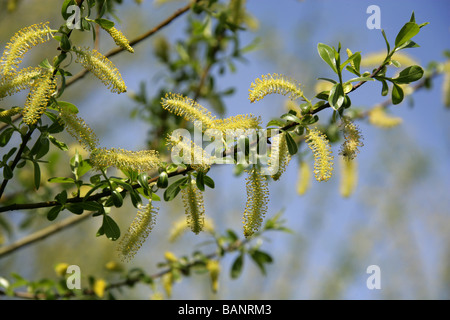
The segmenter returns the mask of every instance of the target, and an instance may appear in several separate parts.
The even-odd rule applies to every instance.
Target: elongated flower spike
[[[56,90],[56,82],[51,72],[49,72],[40,76],[33,85],[28,96],[24,107],[22,112],[23,118],[24,123],[31,125],[35,124],[39,120],[41,116],[45,111],[49,100],[52,95]]]
[[[310,130],[306,138],[306,141],[309,147],[312,151],[314,156],[314,169],[315,177],[317,181],[328,181],[332,175],[333,167],[333,158],[330,145],[325,135],[320,132],[316,127],[314,130]]]
[[[272,144],[270,157],[268,163],[270,169],[277,171],[272,173],[272,179],[276,181],[279,179],[286,169],[291,159],[291,156],[288,150],[286,139],[286,132],[283,132],[276,135],[272,138]]]
[[[57,30],[51,30],[49,27],[49,22],[36,24],[20,30],[12,37],[6,47],[0,60],[0,74],[7,75],[14,71],[22,61],[24,55],[28,50],[37,45],[48,41],[52,36],[52,32],[57,32]]]
[[[130,53],[134,53],[134,49],[130,46],[128,39],[124,36],[122,32],[114,27],[112,27],[108,29],[107,28],[103,28],[104,30],[108,32],[118,46],[130,52]]]
[[[79,142],[82,147],[86,150],[90,152],[97,149],[99,142],[97,137],[93,130],[87,125],[83,119],[79,117],[75,114],[67,110],[60,108],[60,116],[66,127],[67,132]]]
[[[297,191],[298,195],[302,195],[306,193],[306,192],[309,188],[310,185],[311,171],[310,167],[306,161],[301,161],[299,167],[298,177],[297,184]]]
[[[161,99],[161,104],[164,109],[184,118],[185,119],[194,123],[198,121],[207,128],[212,128],[214,121],[215,117],[205,108],[196,102],[192,99],[184,96],[180,94],[167,93],[164,98]]]
[[[113,148],[109,149],[103,148],[99,148],[92,151],[90,157],[91,164],[96,168],[101,169],[112,166],[121,169],[130,169],[138,171],[140,173],[147,172],[159,168],[161,162],[158,151],[153,150],[131,151],[120,149]]]
[[[375,126],[383,128],[391,128],[396,126],[402,123],[402,118],[392,116],[387,113],[386,112],[384,107],[380,106],[375,106],[374,108],[369,111],[369,123]]]
[[[289,99],[294,100],[304,96],[299,84],[296,80],[290,79],[285,76],[274,73],[274,74],[261,75],[261,79],[257,78],[254,83],[251,84],[251,88],[249,90],[249,99],[252,103],[258,101],[262,99],[267,95],[271,94],[276,93],[289,97]]]
[[[354,122],[347,118],[343,118],[343,131],[345,140],[340,149],[340,154],[347,160],[352,160],[357,156],[355,155],[359,152],[358,148],[364,146],[364,143],[362,142],[363,138],[360,131],[358,127]]]
[[[0,121],[5,121],[9,118],[20,113],[22,109],[19,107],[14,107],[8,110],[0,111]]]
[[[156,222],[156,217],[158,213],[159,208],[153,207],[151,200],[147,205],[140,207],[137,214],[124,237],[120,241],[118,247],[119,255],[123,261],[128,261],[132,259],[145,241],[146,241]]]
[[[249,237],[259,230],[265,215],[268,209],[268,201],[269,192],[267,179],[255,165],[249,170],[247,171],[248,175],[246,185],[247,197],[246,208],[245,208],[243,221],[244,225],[244,236]]]
[[[115,65],[106,57],[96,50],[90,50],[86,48],[84,49],[78,48],[74,50],[77,56],[76,62],[82,64],[84,68],[88,69],[91,72],[99,79],[101,80],[104,85],[114,93],[121,93],[126,92],[127,88],[123,80],[121,75]]]
[[[202,192],[198,189],[196,185],[196,181],[193,179],[188,182],[186,187],[181,190],[182,198],[185,210],[187,224],[194,233],[197,234],[203,230],[204,224],[204,212],[205,212],[203,196]]]
[[[223,119],[218,119],[213,121],[213,129],[216,129],[225,132],[228,130],[237,130],[256,129],[260,128],[261,121],[260,117],[257,117],[251,114],[249,115],[239,115],[230,117]]]
[[[340,194],[344,197],[349,197],[354,191],[356,187],[358,177],[357,170],[357,160],[355,159],[350,160],[343,157],[340,159],[341,169]]]
[[[0,78],[0,99],[1,99],[8,95],[12,95],[20,91],[30,88],[38,77],[42,74],[42,69],[34,67],[29,67],[19,71],[18,73],[13,72],[2,78]]]

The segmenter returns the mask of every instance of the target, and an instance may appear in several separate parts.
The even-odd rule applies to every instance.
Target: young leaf
[[[403,89],[398,85],[395,83],[393,83],[392,96],[392,101],[394,105],[398,104],[402,102],[404,97]]]
[[[341,83],[338,83],[334,85],[330,91],[329,98],[328,96],[328,101],[331,107],[335,110],[339,109],[344,101],[344,91],[342,86]]]
[[[36,190],[38,190],[40,186],[41,174],[39,163],[35,161],[33,161],[34,169],[34,182]]]
[[[244,255],[242,252],[240,254],[235,260],[232,265],[231,270],[231,278],[234,279],[238,278],[242,271]]]
[[[215,185],[214,180],[208,176],[204,175],[204,184],[209,187],[213,189],[214,189]]]
[[[296,154],[298,152],[298,148],[297,144],[294,140],[289,132],[288,133],[287,131],[285,136],[288,149],[288,153],[289,151],[290,155],[292,155]]]
[[[102,225],[103,231],[107,238],[113,241],[117,240],[120,236],[120,229],[116,222],[109,216],[105,214],[103,216],[103,223]]]
[[[199,171],[198,173],[197,171],[196,184],[199,190],[204,191],[205,189],[204,176],[206,175],[201,171]]]
[[[419,33],[420,29],[419,25],[418,25],[414,22],[407,22],[402,28],[398,34],[395,40],[395,47],[398,48],[404,44],[408,41],[413,37]]]
[[[253,260],[257,265],[260,269],[261,271],[264,275],[266,274],[265,265],[265,264],[270,263],[272,263],[273,260],[271,256],[266,253],[262,251],[256,250],[254,250],[254,251],[250,253],[250,255]]]
[[[185,178],[180,179],[171,184],[165,191],[163,196],[165,201],[170,201],[174,199],[181,190],[180,186],[186,182],[188,178],[185,177]]]
[[[62,209],[62,207],[61,205],[57,205],[49,210],[47,214],[47,219],[50,221],[52,221],[56,219]]]
[[[418,80],[422,78],[424,71],[420,66],[416,65],[407,68],[400,72],[398,77],[391,80],[398,84],[407,84]]]
[[[332,69],[335,73],[338,73],[337,66],[336,68],[335,50],[327,45],[319,42],[318,47],[318,52],[320,56]]]

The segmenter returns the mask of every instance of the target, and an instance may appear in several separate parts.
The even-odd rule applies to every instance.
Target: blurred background
[[[359,177],[356,191],[348,198],[341,197],[339,191],[340,172],[337,167],[329,182],[312,181],[309,190],[301,197],[297,192],[299,163],[294,158],[280,180],[269,184],[271,194],[267,218],[279,213],[292,233],[270,232],[260,246],[275,259],[264,276],[252,261],[246,261],[242,275],[237,279],[230,279],[229,271],[235,256],[227,256],[221,262],[220,288],[216,295],[211,291],[208,276],[196,275],[174,284],[173,299],[450,299],[450,293],[450,111],[443,103],[443,76],[438,76],[429,90],[419,90],[401,104],[389,108],[392,114],[403,119],[402,125],[387,130],[375,127],[364,120],[358,123],[365,140],[358,158]],[[381,26],[392,44],[397,33],[414,11],[417,23],[430,22],[414,40],[421,46],[406,52],[425,68],[431,61],[445,62],[444,51],[450,48],[449,1],[412,1],[246,0],[246,9],[251,18],[246,31],[240,33],[240,44],[255,46],[235,66],[235,71],[220,74],[216,68],[210,71],[216,75],[216,90],[223,91],[234,88],[233,94],[223,97],[223,116],[252,113],[261,116],[263,124],[286,112],[284,96],[274,95],[252,105],[248,99],[248,90],[255,79],[266,73],[280,73],[298,80],[308,96],[313,96],[317,78],[333,76],[317,54],[317,44],[321,42],[335,47],[339,44],[363,55],[386,50],[381,30],[367,28],[367,6],[378,5],[381,11]],[[91,75],[67,89],[62,99],[78,106],[81,117],[96,131],[102,146],[138,150],[151,146],[151,119],[143,113],[133,96],[138,95],[144,83],[148,97],[155,95],[167,80],[167,70],[154,53],[163,36],[172,46],[185,35],[188,15],[184,15],[151,38],[135,46],[135,54],[122,53],[112,58],[128,87],[128,94],[113,95]],[[9,278],[12,271],[28,279],[55,278],[54,266],[61,262],[79,265],[83,274],[107,275],[105,263],[117,260],[115,244],[104,237],[94,237],[101,221],[89,220],[0,259],[0,276]],[[208,235],[186,233],[175,243],[168,242],[168,234],[174,222],[184,215],[181,199],[177,197],[173,202],[162,202],[156,225],[147,241],[126,268],[141,267],[151,274],[157,272],[157,263],[164,260],[164,252],[170,251],[180,257],[200,249],[209,254]],[[215,190],[207,189],[205,196],[206,215],[212,219],[218,232],[230,229],[242,231],[242,216],[246,200],[244,176],[235,176],[232,165],[215,166],[209,174],[215,181]],[[129,39],[153,27],[188,2],[143,0],[141,4],[129,0],[116,7],[117,25]],[[13,13],[0,12],[0,49],[22,27],[48,20],[55,28],[62,24],[60,9],[62,1],[48,0],[39,1],[21,0]],[[379,83],[367,83],[351,95],[352,107],[366,109],[384,101]],[[26,229],[20,229],[30,212],[1,213],[14,224],[14,232],[7,241],[11,242],[50,224],[45,218],[45,212]],[[24,64],[33,65],[56,55],[53,41],[38,47],[42,54],[28,54]],[[126,299],[148,299],[153,291],[147,285],[139,285],[131,290],[125,290],[117,296]],[[381,271],[381,290],[368,290],[366,268],[377,264]],[[125,230],[136,213],[127,201],[127,205],[111,214]],[[74,33],[73,42],[93,46],[90,33]],[[26,93],[3,100],[1,106],[21,105],[26,97]],[[114,47],[103,33],[99,41],[101,53]],[[67,160],[60,160],[61,167],[56,170],[58,174],[70,170]],[[60,136],[68,145],[75,142],[70,136]],[[331,111],[321,112],[321,119],[329,119]],[[333,154],[337,155],[340,147],[333,144]],[[211,108],[208,101],[199,101],[204,107]],[[74,153],[74,145],[68,153],[67,159]],[[58,219],[71,215],[65,211]]]

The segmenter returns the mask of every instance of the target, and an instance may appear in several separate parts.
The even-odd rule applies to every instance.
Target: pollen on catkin
[[[193,179],[188,182],[186,187],[181,190],[181,194],[185,210],[187,224],[194,233],[197,234],[203,230],[204,224],[204,212],[205,212],[203,196],[202,192],[198,189],[196,185],[196,181]]]
[[[288,150],[286,139],[286,132],[282,132],[272,137],[272,143],[270,156],[268,161],[269,169],[272,174],[272,179],[276,181],[279,179],[286,169],[291,159],[291,156]]]
[[[132,259],[145,241],[146,241],[156,222],[156,218],[159,208],[153,206],[151,200],[146,206],[140,206],[137,214],[129,228],[124,236],[120,241],[118,247],[119,255],[123,261],[128,261]]]
[[[402,118],[392,116],[387,113],[386,112],[384,107],[382,106],[376,106],[370,110],[369,113],[369,123],[375,126],[383,128],[391,128],[396,126],[402,123]]]
[[[223,119],[217,119],[213,121],[212,128],[224,132],[228,130],[239,130],[256,129],[260,128],[261,121],[260,117],[257,117],[251,114],[250,115],[246,114],[247,115],[241,115],[233,116]]]
[[[12,37],[6,47],[0,60],[0,74],[7,75],[14,71],[22,61],[24,55],[28,50],[37,45],[48,41],[52,37],[52,33],[57,31],[49,29],[49,22],[45,23],[35,24],[20,30]]]
[[[39,120],[41,116],[46,110],[48,101],[52,95],[56,90],[56,82],[51,72],[49,72],[41,75],[35,82],[32,87],[28,96],[24,107],[22,111],[23,119],[24,123],[31,125],[35,124]]]
[[[12,95],[18,92],[31,87],[36,80],[42,73],[42,69],[35,67],[29,67],[23,69],[16,73],[14,71],[6,76],[0,78],[0,99],[1,99],[8,95]]]
[[[310,186],[311,176],[311,169],[309,165],[306,161],[301,161],[299,167],[298,174],[297,187],[297,191],[298,195],[302,195],[306,193]]]
[[[352,158],[352,160],[342,157],[340,158],[341,170],[340,192],[343,197],[349,197],[354,191],[356,187],[357,183],[358,176],[357,169],[357,160]]]
[[[332,175],[333,167],[333,158],[330,144],[328,140],[325,135],[315,128],[316,129],[310,130],[306,138],[306,141],[309,147],[312,151],[314,158],[314,171],[315,177],[317,181],[328,181]]]
[[[189,164],[193,169],[197,171],[201,171],[205,172],[209,170],[210,166],[214,163],[215,157],[206,153],[203,148],[194,143],[194,142],[185,136],[183,136],[176,130],[167,136],[167,145],[170,150],[171,148],[171,156],[178,156],[182,158],[184,164]]]
[[[82,64],[84,68],[88,69],[92,73],[99,79],[101,80],[104,85],[114,93],[122,93],[127,91],[127,88],[116,66],[106,57],[96,50],[90,50],[86,48],[84,49],[78,48],[74,50],[77,56],[76,62]]]
[[[0,111],[0,121],[5,121],[11,117],[20,113],[22,109],[19,107],[14,107],[8,110],[6,110]]]
[[[130,46],[128,39],[124,36],[122,32],[114,27],[112,27],[108,29],[107,28],[103,28],[104,30],[108,32],[118,46],[130,52],[130,53],[134,53],[134,49]]]
[[[243,219],[244,227],[244,236],[249,237],[259,230],[265,215],[268,209],[269,194],[268,183],[266,176],[262,174],[260,170],[254,166],[249,170],[247,171],[248,175],[246,179],[246,187],[247,197],[246,206]]]
[[[151,170],[158,169],[161,164],[161,162],[158,151],[152,150],[130,151],[122,149],[110,148],[112,149],[100,148],[92,150],[90,157],[91,164],[96,168],[103,169],[112,166],[121,169],[130,169],[138,171],[140,173],[147,172]]]
[[[261,79],[257,78],[251,85],[249,92],[249,99],[252,103],[258,101],[262,99],[267,95],[275,93],[287,96],[292,100],[295,100],[301,97],[303,97],[303,93],[298,82],[283,75],[274,73],[274,74],[261,75]]]
[[[362,142],[363,138],[361,134],[360,130],[356,124],[348,118],[343,118],[343,131],[345,142],[341,145],[340,154],[348,160],[353,160],[359,152],[358,148],[364,146],[364,143]]]
[[[78,141],[81,146],[86,150],[90,152],[98,148],[99,141],[96,135],[93,130],[89,127],[83,119],[79,117],[75,114],[62,108],[60,110],[60,119],[64,122],[67,132]]]
[[[215,117],[205,108],[196,102],[192,99],[184,96],[180,94],[167,93],[164,98],[161,99],[161,104],[164,109],[175,114],[175,115],[183,117],[185,119],[194,123],[198,121],[207,128],[212,128],[214,121]]]

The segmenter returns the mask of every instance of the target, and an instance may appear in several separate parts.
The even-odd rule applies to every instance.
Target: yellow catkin
[[[356,124],[348,118],[344,118],[343,123],[343,132],[345,140],[341,147],[340,152],[341,155],[348,160],[351,160],[355,158],[357,153],[360,153],[358,148],[364,146],[364,143],[362,142],[363,138],[361,134],[360,130]]]
[[[130,52],[130,53],[134,53],[134,49],[130,46],[128,39],[124,36],[122,32],[114,27],[112,27],[108,29],[104,28],[103,29],[108,32],[118,46]]]
[[[175,281],[173,274],[173,272],[167,272],[169,273],[165,273],[161,278],[161,282],[164,289],[166,293],[167,297],[171,298],[172,294],[173,285]]]
[[[185,188],[181,190],[182,198],[185,210],[187,224],[194,233],[197,234],[203,230],[204,224],[204,212],[205,212],[203,196],[202,192],[197,188],[196,183],[194,179],[191,179]]]
[[[152,150],[130,151],[127,150],[112,148],[111,149],[99,148],[92,151],[90,157],[91,164],[96,168],[106,168],[112,166],[121,169],[130,169],[138,171],[140,173],[147,172],[151,170],[158,169],[161,163],[158,151]]]
[[[10,119],[10,117],[14,116],[20,113],[22,109],[19,107],[14,107],[8,110],[0,111],[0,121],[6,121]]]
[[[251,169],[247,171],[248,175],[246,179],[246,186],[247,198],[243,221],[244,225],[244,236],[249,237],[259,230],[265,215],[268,209],[268,202],[269,192],[267,179],[265,175],[263,175],[259,169],[254,166]]]
[[[201,171],[205,172],[209,170],[210,166],[214,163],[215,157],[206,153],[203,149],[192,141],[180,135],[176,130],[167,136],[167,145],[171,150],[172,156],[179,156],[183,159],[183,163],[191,165],[192,168],[197,171]],[[182,150],[182,157],[180,154]]]
[[[31,89],[22,112],[24,122],[29,125],[33,125],[39,120],[41,116],[46,110],[48,101],[52,95],[56,90],[56,82],[53,77],[52,73],[49,72],[42,75],[36,80]]]
[[[96,279],[94,282],[93,286],[93,290],[97,297],[102,298],[103,298],[107,286],[107,282],[103,279]]]
[[[318,129],[314,129],[309,131],[306,141],[309,147],[312,151],[314,156],[314,171],[315,177],[317,181],[327,181],[331,178],[333,169],[333,158],[330,144],[328,140],[325,135],[321,133]]]
[[[96,149],[99,142],[97,137],[92,129],[86,124],[84,120],[76,115],[69,111],[64,109],[60,109],[60,116],[66,127],[67,132],[78,141],[83,148],[88,151],[92,151]]]
[[[261,120],[260,118],[250,114],[251,115],[239,115],[230,117],[223,119],[218,119],[213,121],[212,128],[224,132],[228,130],[239,130],[256,129],[260,128]]]
[[[274,73],[274,74],[261,75],[261,79],[257,78],[251,85],[251,87],[249,90],[249,99],[252,103],[258,101],[262,99],[267,95],[276,93],[281,95],[288,96],[290,100],[295,100],[301,97],[303,97],[303,93],[298,82],[283,75]]]
[[[128,261],[132,259],[145,241],[147,239],[155,224],[158,211],[159,208],[153,207],[151,200],[147,205],[140,207],[137,214],[132,223],[128,229],[126,233],[120,241],[118,247],[119,255],[123,261]]]
[[[340,158],[341,170],[340,192],[343,197],[350,197],[353,193],[356,187],[358,178],[357,165],[357,159],[350,160],[342,157]]]
[[[49,22],[45,23],[36,24],[24,28],[17,32],[10,40],[6,47],[0,60],[0,74],[7,75],[14,71],[22,61],[24,55],[28,50],[37,45],[47,41],[52,37],[52,33],[57,31],[49,29]]]
[[[198,121],[206,128],[213,128],[213,122],[215,118],[208,110],[196,102],[192,99],[179,94],[167,93],[164,98],[161,99],[161,104],[164,109],[184,118],[185,119],[194,123]]]
[[[88,69],[92,73],[99,79],[101,80],[104,85],[114,93],[122,93],[127,91],[127,88],[116,66],[106,57],[96,50],[90,50],[86,48],[85,49],[77,48],[75,51],[77,58],[76,62],[82,64],[84,68]]]
[[[274,136],[272,140],[271,152],[268,163],[269,167],[269,170],[275,170],[275,172],[271,172],[273,180],[277,181],[285,171],[291,159],[291,156],[288,150],[286,139],[286,132],[282,132]]]
[[[450,107],[450,60],[444,64],[444,77],[442,85],[442,96],[444,104],[446,107]]]
[[[185,232],[189,227],[187,223],[186,217],[182,217],[174,222],[169,232],[169,240],[170,242],[174,242],[180,238]],[[206,231],[213,234],[215,229],[213,221],[210,218],[206,217],[204,219],[203,231]]]
[[[310,186],[311,176],[311,169],[309,165],[306,161],[301,161],[299,167],[298,174],[297,187],[297,191],[298,195],[302,195],[306,193]]]
[[[4,77],[0,78],[0,99],[1,99],[8,95],[12,95],[20,91],[30,88],[36,80],[42,73],[42,69],[34,67],[29,67],[24,69],[17,73],[12,73]]]
[[[210,259],[206,264],[206,268],[209,272],[211,281],[211,284],[213,292],[217,292],[218,290],[219,284],[220,266],[220,262],[217,260]]]
[[[369,123],[375,126],[382,128],[391,128],[397,126],[403,122],[402,118],[392,116],[386,113],[385,108],[381,106],[376,106],[369,111]]]

